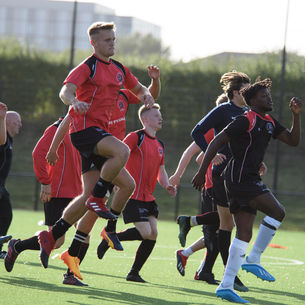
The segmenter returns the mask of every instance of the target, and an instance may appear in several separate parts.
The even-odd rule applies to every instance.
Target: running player
[[[260,258],[278,229],[285,215],[285,209],[262,182],[259,173],[260,168],[267,147],[271,137],[275,138],[291,146],[297,146],[300,138],[300,114],[302,107],[301,101],[296,98],[292,98],[289,104],[293,117],[293,123],[290,130],[283,127],[278,121],[268,114],[273,108],[272,98],[269,90],[272,84],[270,79],[266,79],[241,90],[241,93],[251,110],[244,115],[238,117],[230,124],[212,141],[207,150],[202,165],[193,180],[194,187],[198,188],[202,187],[202,180],[210,162],[222,145],[230,143],[232,157],[224,173],[227,193],[229,198],[230,210],[233,215],[236,226],[236,235],[230,247],[229,257],[222,282],[216,291],[217,296],[232,302],[243,303],[249,303],[234,292],[233,287],[234,279],[241,266],[245,270],[252,273],[263,280],[275,281],[274,277],[263,268],[260,263]],[[267,214],[260,227],[259,232],[250,255],[244,260],[249,242],[252,236],[252,229],[257,210]]]
[[[136,183],[136,188],[134,192],[123,211],[124,223],[134,223],[134,227],[128,229],[117,234],[119,240],[123,241],[140,240],[141,242],[136,254],[135,260],[132,267],[126,278],[127,281],[144,282],[146,281],[138,274],[150,255],[155,245],[157,236],[157,226],[158,208],[153,193],[157,180],[160,184],[171,196],[175,196],[176,192],[176,188],[169,183],[168,176],[164,164],[164,149],[163,145],[156,137],[156,132],[162,128],[162,117],[160,111],[160,105],[154,104],[150,110],[142,106],[139,110],[139,117],[144,129],[129,133],[124,140],[130,149],[130,156],[125,168],[130,172]],[[101,260],[109,247],[107,242],[104,238],[98,248],[98,256]]]

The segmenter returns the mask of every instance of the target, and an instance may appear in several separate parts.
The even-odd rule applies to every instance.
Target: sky
[[[288,51],[296,52],[301,55],[305,55],[305,24],[304,20],[305,0],[178,0],[155,0],[151,1],[145,0],[82,0],[89,2],[93,2],[113,8],[117,15],[134,16],[161,26],[162,41],[164,46],[170,46],[173,59],[186,61],[223,52],[238,52],[257,53],[282,49],[285,41],[285,29],[287,5],[289,1],[289,13],[286,40],[286,47]]]

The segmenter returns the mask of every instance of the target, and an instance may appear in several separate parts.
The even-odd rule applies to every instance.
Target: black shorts
[[[49,226],[53,226],[56,222],[58,220],[62,217],[62,214],[64,210],[68,205],[72,199],[73,198],[50,198],[52,199],[48,202],[44,204],[45,220],[45,225]]]
[[[233,215],[234,214],[240,211],[244,211],[256,215],[257,210],[249,206],[249,201],[262,194],[270,192],[267,186],[261,181],[252,181],[240,183],[232,183],[229,179],[224,183],[228,194],[230,211]]]
[[[215,205],[218,205],[224,207],[228,207],[228,200],[224,184],[224,177],[220,174],[216,172],[212,172],[213,190],[213,200]]]
[[[207,212],[216,211],[217,209],[216,205],[214,203],[212,196],[212,188],[207,189],[203,188],[201,192],[201,212],[202,214]]]
[[[102,139],[107,136],[111,136],[111,134],[97,127],[93,126],[80,131],[70,134],[72,144],[73,144],[80,153],[82,160],[82,173],[86,172],[92,168],[93,164],[99,171],[107,159],[95,154],[94,151],[97,143]]]
[[[146,202],[132,199],[130,199],[127,203],[123,211],[123,216],[124,222],[125,224],[135,222],[147,222],[149,221],[148,217],[151,216],[155,216],[157,219],[159,213],[158,206],[155,201]]]

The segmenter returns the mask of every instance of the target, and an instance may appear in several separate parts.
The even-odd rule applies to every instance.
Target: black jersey
[[[205,152],[207,148],[208,144],[205,139],[204,135],[211,129],[215,129],[214,130],[215,137],[219,133],[236,117],[245,113],[249,109],[246,107],[240,108],[230,101],[218,106],[212,109],[201,121],[197,123],[191,134],[196,144]],[[226,157],[226,161],[225,161],[219,165],[213,165],[213,172],[221,173],[224,169],[231,156],[230,150],[228,146],[229,145],[225,145],[219,149],[218,153],[224,154]]]
[[[241,182],[260,180],[259,170],[264,158],[264,155],[271,137],[276,138],[279,134],[285,130],[285,129],[279,122],[269,115],[262,116],[252,110],[251,110],[244,115],[238,117],[225,128],[224,131],[230,138],[229,146],[232,154],[232,157],[226,169],[226,179],[230,178],[233,183],[243,183]]]
[[[5,184],[5,182],[10,170],[12,159],[12,145],[13,141],[9,134],[7,132],[7,139],[5,144],[4,145],[0,145],[0,186],[4,186]]]

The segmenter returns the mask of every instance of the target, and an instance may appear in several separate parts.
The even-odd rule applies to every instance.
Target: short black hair
[[[258,81],[251,85],[242,89],[241,90],[240,92],[248,105],[250,106],[251,104],[251,99],[255,97],[258,91],[259,91],[263,89],[270,89],[272,85],[272,82],[270,78],[267,78],[261,81]]]

